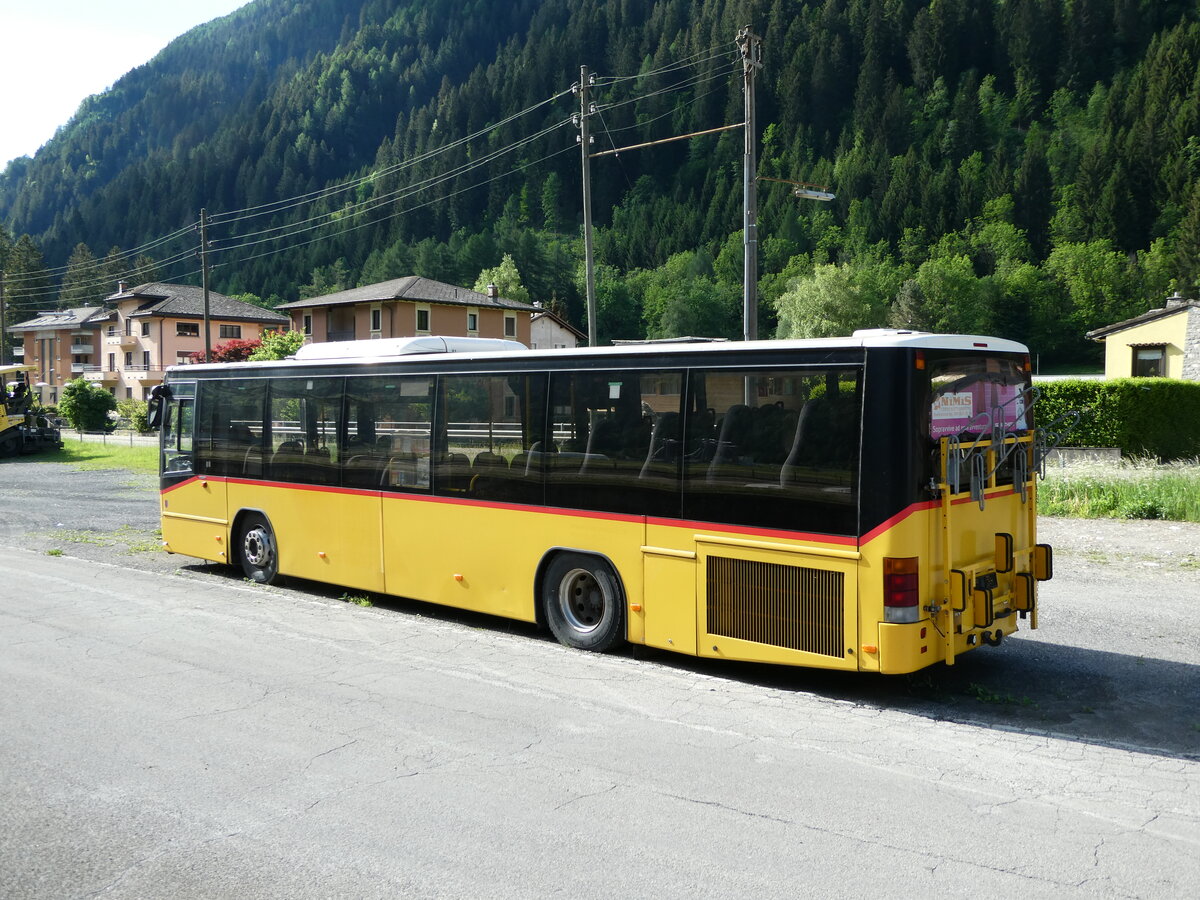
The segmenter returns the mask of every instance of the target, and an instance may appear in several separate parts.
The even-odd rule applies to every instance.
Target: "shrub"
[[[249,358],[254,361],[283,359],[295,354],[304,343],[304,334],[299,331],[288,331],[282,332],[266,331],[263,335],[260,347],[251,354]]]
[[[193,352],[189,357],[193,363],[212,362],[216,363],[245,361],[260,348],[262,341],[257,338],[244,340],[240,339],[232,339],[224,343],[214,346],[206,361],[204,350]]]
[[[1038,384],[1041,394],[1036,411],[1038,425],[1045,427],[1074,409],[1082,413],[1078,424],[1065,438],[1063,446],[1119,447],[1124,456],[1153,456],[1162,459],[1180,459],[1200,456],[1200,383],[1161,378],[1129,378],[1098,381],[1068,380]]]
[[[148,405],[146,401],[129,398],[118,401],[117,406],[118,417],[129,422],[131,427],[140,434],[145,434],[149,432],[147,420]]]
[[[81,378],[66,383],[59,400],[58,407],[59,414],[68,421],[73,428],[80,431],[100,431],[107,430],[109,426],[109,412],[116,409],[117,403],[113,395],[98,384],[92,384]]]

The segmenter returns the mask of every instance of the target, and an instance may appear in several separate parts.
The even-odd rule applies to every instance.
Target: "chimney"
[[[1165,309],[1182,306],[1188,302],[1186,298],[1182,297],[1177,289],[1174,294],[1166,299]]]
[[[125,293],[127,289],[127,285],[125,281],[118,281],[117,292],[120,293]]]
[[[486,294],[489,299],[494,300],[498,298],[498,287],[493,283],[489,283],[486,288]]]

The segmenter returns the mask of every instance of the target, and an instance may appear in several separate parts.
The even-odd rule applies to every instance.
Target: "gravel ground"
[[[1049,517],[1041,517],[1039,521],[1039,540],[1053,545],[1056,559],[1103,564],[1122,571],[1158,569],[1168,573],[1193,573],[1200,579],[1200,523],[1184,523],[1147,520],[1075,519]]]

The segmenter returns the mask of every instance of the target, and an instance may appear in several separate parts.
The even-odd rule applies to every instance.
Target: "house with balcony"
[[[102,343],[96,363],[85,370],[84,377],[111,390],[117,398],[146,399],[154,385],[160,383],[167,366],[190,362],[191,354],[205,349],[204,306],[203,289],[195,286],[154,282],[130,288],[123,283],[105,301],[112,315],[103,328]],[[287,330],[289,317],[209,290],[209,331],[212,347],[233,339],[249,340],[260,338],[265,330]]]
[[[538,307],[500,297],[492,284],[486,294],[418,276],[405,277],[281,305],[276,309],[291,316],[292,329],[304,332],[306,342],[360,340],[431,335],[505,338],[531,345],[531,317],[540,311]]]
[[[71,309],[40,312],[34,318],[13,324],[6,329],[13,337],[13,361],[37,367],[30,375],[32,390],[42,404],[55,404],[66,383],[81,376],[96,363],[102,350],[102,333],[114,316],[114,311],[104,307],[81,307]]]
[[[1167,298],[1164,307],[1152,309],[1135,317],[1088,332],[1087,337],[1105,344],[1105,376],[1109,378],[1132,377],[1164,377],[1187,380],[1200,381],[1200,300],[1182,298],[1177,291],[1174,296]]]

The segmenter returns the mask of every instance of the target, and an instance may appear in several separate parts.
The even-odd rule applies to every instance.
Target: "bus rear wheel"
[[[263,584],[271,584],[278,575],[278,558],[276,541],[270,525],[262,515],[249,515],[243,520],[239,533],[237,545],[242,569],[248,579]]]
[[[552,560],[544,573],[542,593],[543,609],[551,631],[560,642],[573,648],[604,652],[618,646],[624,639],[624,599],[619,580],[609,564],[600,558],[578,553],[561,553]]]

